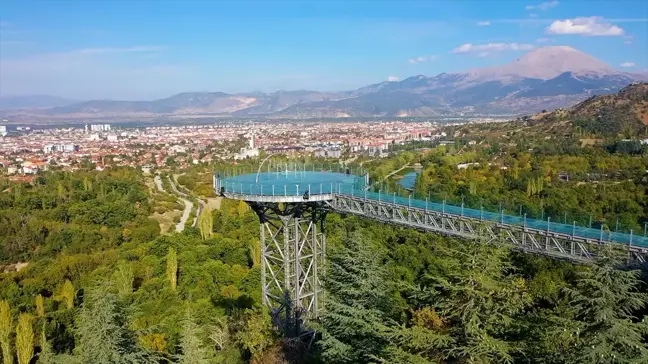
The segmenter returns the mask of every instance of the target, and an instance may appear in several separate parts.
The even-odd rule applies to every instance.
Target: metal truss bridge
[[[316,317],[322,309],[324,263],[326,252],[325,217],[330,212],[360,216],[389,224],[485,243],[508,245],[519,251],[582,263],[594,263],[599,258],[615,252],[624,256],[628,264],[643,264],[648,258],[648,237],[589,228],[544,220],[528,219],[524,216],[516,216],[469,208],[367,191],[368,178],[342,173],[294,170],[248,174],[224,178],[214,175],[214,190],[226,198],[246,201],[259,217],[262,252],[262,295],[264,304],[275,309],[285,309],[287,297],[294,315],[304,314],[308,317]],[[291,313],[286,310],[286,321]]]

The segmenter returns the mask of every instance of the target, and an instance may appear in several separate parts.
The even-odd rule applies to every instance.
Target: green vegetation
[[[167,212],[177,201],[175,197],[157,191],[132,169],[116,169],[102,172],[46,173],[27,185],[0,180],[0,350],[3,363],[343,363],[544,363],[648,363],[648,323],[643,319],[648,309],[648,290],[641,271],[615,269],[613,261],[602,261],[596,266],[579,265],[511,251],[508,247],[469,242],[330,213],[327,218],[326,310],[320,319],[308,323],[319,333],[311,346],[273,326],[269,311],[261,306],[261,249],[257,217],[244,202],[225,200],[215,209],[205,208],[198,217],[197,228],[162,236],[158,223],[148,216]],[[569,221],[614,229],[640,231],[648,219],[648,156],[644,147],[623,144],[621,134],[605,135],[561,116],[542,124],[528,118],[521,122],[453,127],[447,133],[456,136],[454,144],[398,153],[386,159],[357,158],[350,168],[367,168],[373,180],[384,181],[373,188],[398,193],[396,179],[385,179],[392,171],[419,163],[423,167],[412,193],[417,197],[474,207]],[[235,166],[220,164],[193,167],[177,179],[193,198],[211,197],[211,170],[256,171],[259,161],[244,161]],[[308,158],[294,162],[299,165],[328,163]],[[630,131],[634,142],[644,132],[639,128]],[[265,168],[290,162],[279,157]]]

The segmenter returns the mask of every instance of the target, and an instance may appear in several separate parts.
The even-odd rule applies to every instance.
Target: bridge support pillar
[[[325,220],[327,209],[325,202],[273,203],[265,203],[249,202],[260,219],[260,233],[262,250],[261,269],[262,298],[263,304],[271,308],[276,323],[286,327],[299,327],[300,318],[316,318],[323,308],[323,294],[322,279],[324,267],[326,245]]]

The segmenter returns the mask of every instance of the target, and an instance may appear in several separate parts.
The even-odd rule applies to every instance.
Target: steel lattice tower
[[[290,296],[291,309],[286,312],[286,322],[293,311],[297,316],[303,314],[310,318],[316,317],[323,307],[322,302],[323,295],[322,282],[326,248],[325,219],[328,209],[325,201],[279,203],[257,202],[252,201],[248,202],[260,219],[260,232],[262,251],[261,269],[262,273],[262,298],[265,305],[283,310],[287,304],[285,295]]]

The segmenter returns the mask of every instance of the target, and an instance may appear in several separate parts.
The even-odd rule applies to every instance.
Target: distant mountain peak
[[[486,68],[472,70],[468,72],[474,79],[482,81],[514,77],[521,78],[531,78],[544,80],[548,80],[556,77],[566,72],[570,72],[575,75],[595,75],[600,74],[611,75],[622,74],[605,63],[590,55],[568,46],[546,46],[529,52],[512,62],[504,65]]]

